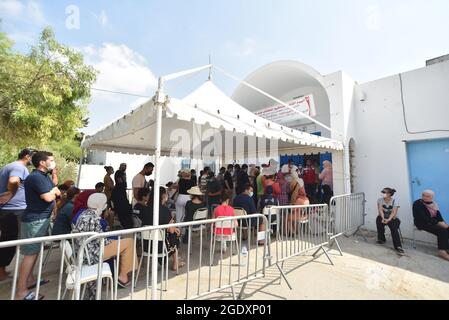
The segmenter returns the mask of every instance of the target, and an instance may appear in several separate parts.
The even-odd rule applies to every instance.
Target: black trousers
[[[437,236],[438,242],[438,249],[441,250],[449,250],[449,229],[445,229],[437,225],[432,225],[434,226],[422,226],[416,227],[420,230],[428,232]]]
[[[316,189],[316,184],[305,184],[305,191],[309,200],[311,199],[315,199]]]
[[[18,225],[19,214],[23,213],[23,210],[18,211],[0,210],[0,242],[7,241],[13,241],[18,239],[19,226]],[[0,249],[0,267],[7,267],[11,262],[15,255],[16,251],[16,247],[9,247]]]
[[[401,247],[401,241],[399,233],[400,221],[398,218],[392,220],[388,223],[388,227],[390,228],[391,233],[394,247],[396,248]],[[377,230],[378,236],[378,240],[382,241],[386,241],[385,234],[385,227],[386,225],[382,223],[382,219],[379,215],[376,220]]]

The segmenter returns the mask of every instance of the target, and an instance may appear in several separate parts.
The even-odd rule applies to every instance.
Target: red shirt
[[[221,205],[216,208],[214,212],[215,214],[215,218],[222,217],[236,216],[235,215],[234,210],[232,206],[226,205],[228,206],[222,205]],[[230,235],[234,233],[234,229],[232,228],[215,228],[215,234],[222,235],[220,234],[226,235]],[[235,221],[231,221],[232,224],[235,224]]]
[[[316,182],[316,176],[315,169],[312,167],[306,167],[304,170],[303,176],[303,180],[305,184],[315,184]]]

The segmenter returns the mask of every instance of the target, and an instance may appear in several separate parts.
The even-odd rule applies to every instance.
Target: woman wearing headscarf
[[[299,178],[294,177],[291,183],[292,193],[291,199],[290,201],[291,205],[300,206],[305,206],[310,204],[309,200],[306,193],[303,180]],[[293,232],[298,233],[299,222],[308,219],[307,213],[305,209],[292,209],[290,213],[285,220],[285,228],[288,233]]]
[[[93,193],[88,199],[87,204],[88,208],[83,211],[72,220],[72,233],[93,232],[102,233],[107,231],[108,226],[106,220],[102,218],[102,214],[106,219],[107,213],[103,214],[107,207],[107,196],[101,193]],[[104,261],[117,256],[117,249],[120,245],[120,263],[118,273],[118,284],[122,287],[126,287],[131,283],[128,275],[133,269],[133,259],[135,259],[135,265],[138,265],[136,256],[134,250],[134,240],[129,238],[118,240],[107,238],[104,241],[104,253],[102,259]],[[100,239],[96,239],[87,243],[86,247],[87,253],[83,258],[83,263],[90,265],[96,264],[100,262]],[[75,240],[75,248],[77,252],[81,245],[81,240]]]
[[[439,209],[438,204],[434,201],[435,193],[431,190],[425,190],[422,194],[422,198],[414,202],[413,207],[414,225],[420,230],[428,232],[437,236],[438,242],[438,252],[440,257],[449,261],[449,227],[444,220]]]

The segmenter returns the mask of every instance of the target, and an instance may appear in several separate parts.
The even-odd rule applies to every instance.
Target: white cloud
[[[32,0],[26,2],[15,0],[0,0],[0,12],[3,13],[2,17],[15,20],[25,21],[35,25],[39,25],[40,26],[46,24],[46,20],[41,6],[39,2]]]
[[[255,54],[256,40],[252,38],[245,38],[239,43],[233,42],[229,42],[225,43],[225,50],[233,55],[240,56],[249,56]]]
[[[151,70],[147,66],[145,58],[125,45],[120,45],[109,43],[105,43],[100,47],[90,45],[82,48],[81,51],[85,54],[86,62],[94,66],[99,72],[95,86],[102,89],[132,93],[146,95],[152,95],[152,90],[156,88],[157,84],[157,79]]]
[[[136,108],[153,96],[157,85],[157,79],[148,66],[145,58],[125,45],[121,44],[104,43],[100,46],[90,45],[76,49],[83,53],[85,57],[85,62],[93,66],[99,72],[94,88],[102,89],[113,91],[147,96],[149,98],[141,98],[127,95],[104,92],[93,90],[91,100],[89,107],[90,115],[89,113],[90,122],[88,127],[83,130],[88,133],[92,133],[119,118],[123,115]]]
[[[20,17],[20,16],[24,10],[24,4],[17,0],[0,0],[0,12],[2,12],[5,16],[12,17]]]

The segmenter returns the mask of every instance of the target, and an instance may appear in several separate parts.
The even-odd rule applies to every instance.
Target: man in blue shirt
[[[0,171],[0,242],[5,241],[13,241],[18,239],[18,220],[26,207],[24,186],[24,182],[29,174],[27,167],[31,164],[32,155],[36,152],[32,149],[24,149],[19,153],[18,160],[3,167]],[[0,249],[0,281],[7,279],[8,275],[5,268],[11,263],[16,251],[14,247]]]
[[[258,213],[253,199],[253,187],[248,183],[242,188],[243,192],[235,197],[233,204],[233,208],[241,208],[245,210],[248,215],[254,214]],[[243,219],[242,225],[249,228],[249,220],[250,222],[251,228],[257,228],[257,224],[259,223],[259,232],[263,231],[265,230],[265,226],[264,222],[262,218],[253,218],[249,219]],[[248,236],[247,234],[247,230],[243,230],[242,235],[243,240],[246,240]],[[259,245],[263,245],[265,241],[259,241]]]
[[[24,185],[26,202],[27,206],[22,216],[21,232],[24,239],[30,238],[43,237],[47,235],[50,222],[50,217],[55,204],[56,197],[62,194],[48,175],[56,169],[56,164],[51,153],[43,151],[39,151],[34,154],[32,158],[32,163],[36,169],[26,178]],[[30,300],[35,298],[34,293],[28,289],[35,285],[35,279],[32,274],[40,249],[40,243],[21,246],[21,252],[24,256],[20,267],[18,283],[16,294],[16,299],[23,300],[21,299]]]

